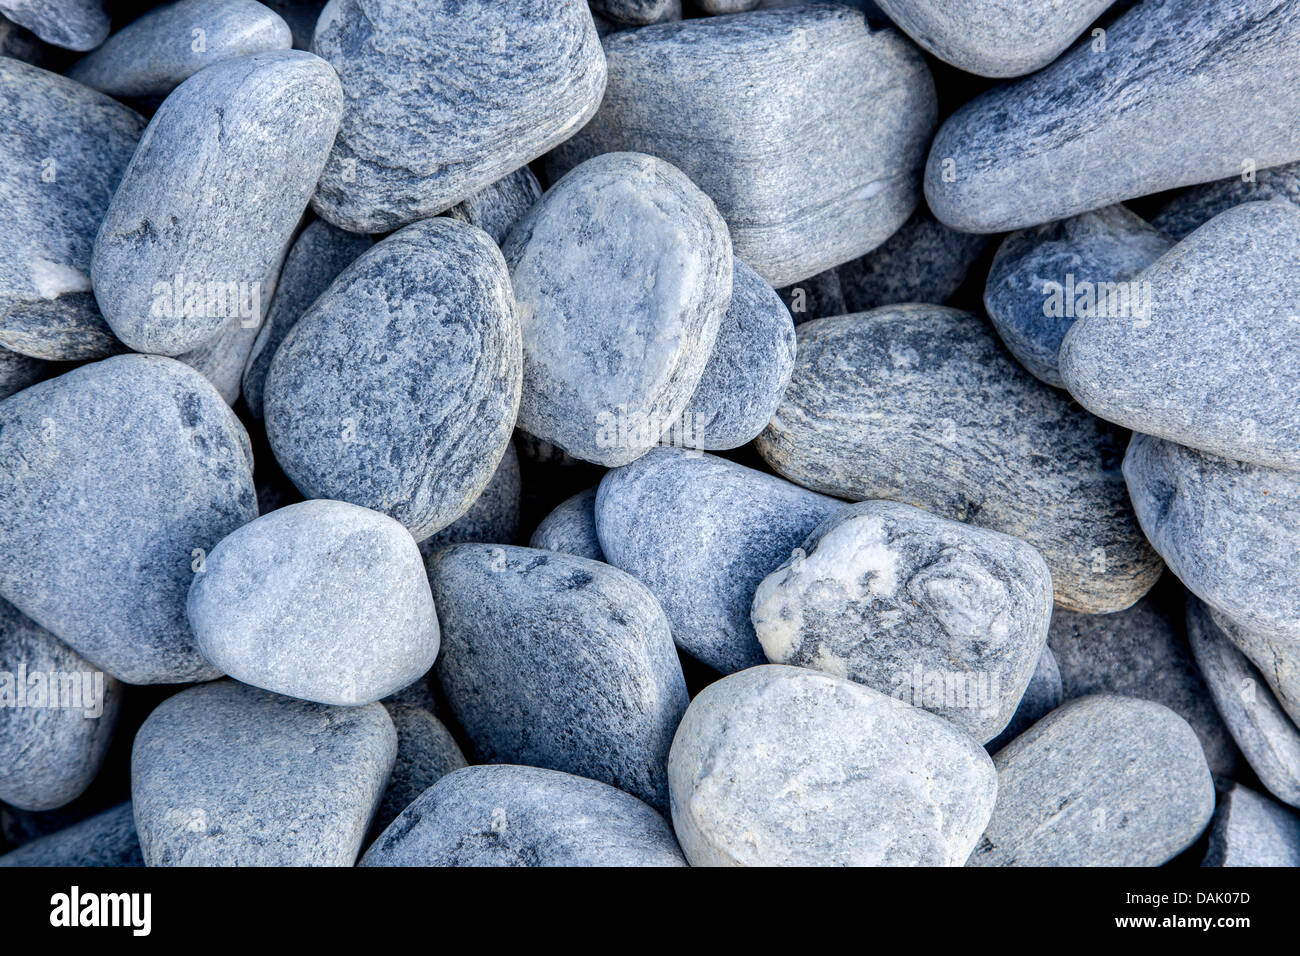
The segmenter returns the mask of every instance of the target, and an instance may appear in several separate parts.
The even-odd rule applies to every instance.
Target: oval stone
[[[562,502],[536,528],[529,542],[531,548],[567,553],[597,561],[608,563],[599,542],[596,524],[595,511],[598,489],[590,488]]]
[[[1268,798],[1238,783],[1231,783],[1218,793],[1218,804],[1209,834],[1209,843],[1202,867],[1300,867],[1300,815]]]
[[[62,48],[80,51],[93,49],[103,43],[110,31],[110,18],[104,7],[103,0],[0,0],[0,14],[31,31],[44,41]]]

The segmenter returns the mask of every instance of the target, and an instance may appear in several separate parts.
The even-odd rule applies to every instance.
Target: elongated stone
[[[1232,783],[1218,793],[1218,803],[1209,834],[1209,843],[1202,867],[1300,867],[1300,815],[1268,798],[1238,783]]]
[[[45,378],[52,367],[49,363],[0,348],[0,401]]]
[[[250,287],[262,281],[290,238],[320,174],[341,115],[342,98],[337,78],[326,62],[300,51],[277,51],[223,61],[199,72],[176,88],[152,118],[109,206],[95,244],[91,265],[95,296],[107,321],[121,340],[135,350],[174,356],[192,350],[217,334],[231,317],[231,299],[248,295]],[[160,190],[159,181],[176,184]]]
[[[62,48],[81,51],[93,49],[103,43],[110,30],[110,19],[101,0],[0,0],[0,14],[35,33],[41,40]]]
[[[184,614],[185,596],[196,567],[221,538],[258,515],[248,435],[212,386],[195,371],[169,358],[125,354],[81,367],[32,387],[0,405],[0,594],[99,668],[128,683],[171,683],[209,679],[220,673],[199,654]]]
[[[678,166],[716,202],[732,231],[735,253],[775,287],[787,286],[871,251],[904,223],[919,201],[919,169],[936,120],[934,83],[920,53],[895,30],[868,28],[860,12],[836,6],[817,5],[667,23],[611,35],[604,43],[610,79],[602,106],[593,120],[547,159],[560,173],[593,156],[618,149],[651,153]]]
[[[80,822],[29,842],[0,857],[0,867],[141,867],[145,865],[136,834],[132,806],[128,801]]]
[[[1226,179],[1193,187],[1171,200],[1152,220],[1152,225],[1175,240],[1180,241],[1215,217],[1233,207],[1246,202],[1279,199],[1300,204],[1300,162],[1286,165],[1250,171],[1252,175],[1239,174]]]
[[[428,709],[414,704],[386,702],[385,706],[392,720],[397,734],[397,755],[390,779],[371,824],[370,833],[377,837],[411,804],[444,776],[467,765],[466,759],[449,731]]]
[[[1212,608],[1209,613],[1216,626],[1220,628],[1237,649],[1243,653],[1257,668],[1275,694],[1279,703],[1296,725],[1300,728],[1300,640],[1259,633],[1240,626]]]
[[[312,48],[339,72],[347,105],[339,134],[312,205],[323,218],[354,232],[382,232],[443,212],[550,150],[586,123],[600,104],[606,78],[605,61],[591,15],[585,4],[552,0],[520,0],[507,4],[481,0],[430,0],[417,8],[399,0],[330,0],[317,22]]]
[[[450,219],[436,218],[412,225],[386,238],[347,268],[288,333],[273,358],[263,394],[267,434],[280,466],[304,495],[346,501],[391,515],[422,541],[460,517],[488,485],[506,449],[519,404],[521,352],[519,323],[505,261],[484,232]]]
[[[514,544],[519,528],[522,487],[519,459],[514,444],[509,442],[503,457],[487,486],[465,513],[446,527],[420,542],[420,551],[426,558],[439,548],[458,543]]]
[[[982,94],[950,116],[933,141],[925,177],[925,192],[935,216],[953,228],[969,232],[1009,231],[1061,219],[1139,196],[1240,174],[1247,162],[1253,170],[1300,159],[1300,137],[1289,120],[1300,108],[1300,90],[1286,78],[1300,66],[1300,9],[1271,0],[1212,0],[1194,5],[1176,0],[1154,0],[1137,5],[1107,29],[1103,50],[1084,42],[1041,72]]]
[[[991,754],[995,754],[1036,722],[1061,705],[1064,698],[1060,671],[1050,646],[1045,646],[1030,681],[1023,694],[1009,723],[998,736],[986,744],[986,750]]]
[[[524,166],[447,210],[446,215],[475,226],[487,232],[498,245],[502,245],[512,228],[542,196],[542,189],[535,176],[528,167]]]
[[[1161,566],[1131,512],[1119,466],[1124,437],[1021,369],[983,322],[970,314],[936,306],[906,305],[800,325],[795,373],[780,408],[756,444],[763,457],[778,473],[811,489],[855,500],[890,499],[1021,538],[1041,552],[1051,571],[1057,603],[1068,609],[1101,614],[1131,606],[1158,578]]]
[[[597,561],[607,563],[599,541],[596,524],[595,510],[598,488],[590,488],[568,499],[555,508],[536,528],[529,542],[531,548],[567,553]]]

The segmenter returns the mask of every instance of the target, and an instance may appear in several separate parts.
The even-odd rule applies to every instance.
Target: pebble
[[[636,798],[597,781],[547,769],[506,765],[467,767],[446,776],[424,793],[391,825],[364,856],[361,866],[478,867],[653,867],[686,865],[670,826],[657,812]]]
[[[79,51],[91,50],[104,42],[110,31],[110,19],[101,0],[0,0],[0,14],[31,31],[42,40],[57,47]]]
[[[24,389],[46,377],[50,367],[49,363],[10,351],[0,346],[0,401]]]
[[[135,738],[131,764],[131,785],[135,822],[147,866],[352,866],[395,761],[398,737],[382,704],[343,708],[294,700],[234,682],[222,681],[189,689],[167,699],[148,717]]]
[[[999,735],[985,745],[989,754],[995,754],[1039,720],[1063,703],[1064,697],[1060,671],[1050,646],[1045,646],[1028,685],[1011,719]]]
[[[0,867],[143,867],[145,863],[136,834],[132,804],[125,802],[94,816],[48,835],[31,841],[0,857]]]
[[[1221,213],[1244,202],[1279,199],[1300,204],[1300,162],[1286,165],[1254,171],[1249,176],[1240,175],[1190,188],[1168,202],[1152,220],[1152,225],[1178,242]]]
[[[1231,783],[1218,793],[1218,804],[1209,833],[1209,843],[1202,867],[1300,867],[1300,815],[1238,783]]]
[[[812,490],[852,499],[889,499],[1020,538],[1039,550],[1051,570],[1057,604],[1071,610],[1104,614],[1133,605],[1158,579],[1161,565],[1132,515],[1119,466],[1123,437],[1023,371],[984,324],[973,315],[939,306],[905,305],[800,325],[795,371],[780,408],[755,445],[775,471]]]
[[[1292,638],[1279,638],[1251,631],[1238,625],[1211,608],[1210,617],[1239,651],[1245,655],[1260,671],[1281,705],[1296,725],[1300,728],[1300,642]]]
[[[833,268],[793,285],[776,290],[790,312],[796,325],[817,318],[844,314],[848,311],[845,306],[845,296],[838,270]]]
[[[45,43],[28,30],[0,15],[0,55],[20,60],[44,68],[57,68],[58,64],[63,58],[62,51]]]
[[[595,510],[598,488],[592,487],[568,499],[554,509],[536,528],[529,542],[530,548],[566,553],[608,564],[597,534]]]
[[[489,543],[514,544],[519,529],[522,483],[518,454],[512,441],[507,444],[506,452],[487,486],[466,512],[448,526],[420,542],[419,547],[425,559],[439,548],[458,543]]]
[[[618,23],[638,26],[671,20],[679,20],[682,16],[682,0],[591,0],[590,6],[593,12]]]
[[[487,232],[498,245],[503,244],[513,227],[542,197],[543,191],[535,175],[526,165],[449,209],[445,215],[475,226]]]
[[[384,702],[396,730],[397,738],[397,755],[390,779],[371,824],[370,833],[376,837],[422,794],[446,775],[467,765],[467,761],[449,730],[427,709],[418,705]]]

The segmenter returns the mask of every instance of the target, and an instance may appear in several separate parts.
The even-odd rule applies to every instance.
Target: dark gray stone
[[[43,361],[0,348],[0,401],[24,389],[46,377],[52,368],[51,364]]]
[[[57,68],[57,64],[62,58],[62,51],[43,42],[30,31],[0,15],[0,55],[20,60],[46,69]]]
[[[370,832],[377,837],[415,800],[444,776],[467,765],[466,759],[449,731],[428,709],[414,704],[386,702],[384,706],[393,722],[397,736],[397,754],[391,777],[372,822]]]
[[[1234,781],[1218,792],[1218,804],[1209,833],[1209,843],[1202,867],[1300,867],[1300,815]]]
[[[519,460],[514,444],[509,442],[503,457],[487,486],[465,513],[451,524],[419,543],[421,554],[426,558],[441,547],[461,543],[513,544],[518,534],[522,488]]]
[[[596,526],[595,510],[598,488],[593,487],[568,499],[555,508],[536,528],[529,542],[531,548],[568,553],[607,564],[606,558],[600,544]]]
[[[986,751],[995,754],[1036,722],[1061,705],[1064,699],[1061,676],[1056,660],[1049,646],[1045,646],[1030,681],[1010,721],[1000,734],[986,744]]]
[[[41,40],[61,48],[82,51],[93,49],[103,43],[110,30],[110,19],[101,0],[0,0],[0,14],[35,33]]]
[[[293,48],[301,50],[310,50],[313,36],[319,15],[326,4],[326,0],[265,0],[265,5],[277,13],[290,27],[293,39]]]
[[[512,228],[543,195],[541,186],[529,168],[524,166],[449,209],[444,214],[487,231],[497,245],[502,245]]]
[[[1173,199],[1152,219],[1152,225],[1178,242],[1219,214],[1244,202],[1281,199],[1300,205],[1300,162],[1259,170],[1244,170],[1241,175],[1191,188]]]
[[[844,314],[848,311],[845,306],[845,297],[838,269],[829,269],[799,283],[776,290],[790,312],[796,325],[817,318]]]
[[[682,19],[682,0],[591,0],[590,5],[593,12],[618,23],[637,26],[666,21]]]
[[[132,805],[127,802],[99,814],[48,835],[29,842],[0,857],[0,867],[144,867],[144,860],[136,834]]]

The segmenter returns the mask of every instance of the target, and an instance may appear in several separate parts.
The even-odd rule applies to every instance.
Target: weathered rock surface
[[[1238,783],[1232,783],[1218,793],[1218,803],[1209,834],[1209,843],[1202,867],[1300,867],[1300,815]]]
[[[537,178],[528,167],[524,166],[447,210],[446,215],[475,226],[487,232],[498,245],[502,244],[514,226],[542,196],[543,192]]]
[[[126,802],[104,812],[40,838],[31,841],[0,857],[0,867],[144,867],[144,860],[136,833],[132,805]]]
[[[397,733],[397,754],[391,777],[372,822],[370,832],[376,836],[388,827],[398,815],[444,776],[467,765],[465,757],[448,729],[425,707],[404,703],[388,703],[384,703]]]
[[[590,488],[562,502],[536,528],[529,542],[531,548],[567,553],[606,563],[606,558],[600,544],[596,526],[595,510],[598,488]]]
[[[1252,631],[1242,627],[1212,608],[1209,616],[1229,639],[1259,670],[1277,697],[1279,703],[1296,725],[1300,728],[1300,640],[1272,636]]]
[[[1241,174],[1191,188],[1173,199],[1152,219],[1152,225],[1175,240],[1180,241],[1220,213],[1244,202],[1279,199],[1300,204],[1300,162],[1257,170],[1243,170]]]
[[[471,543],[513,544],[518,534],[522,488],[519,460],[514,444],[509,442],[503,457],[487,486],[465,513],[449,525],[419,543],[421,554],[426,558],[438,549],[452,544]]]
[[[0,348],[0,401],[45,378],[52,367],[49,363]]]
[[[995,754],[1035,723],[1063,703],[1064,697],[1059,667],[1050,647],[1045,646],[1029,683],[1017,706],[1012,718],[1000,734],[985,745],[988,753]]]
[[[35,33],[41,40],[62,48],[81,51],[93,49],[103,43],[110,30],[110,19],[101,0],[0,0],[0,14]]]

